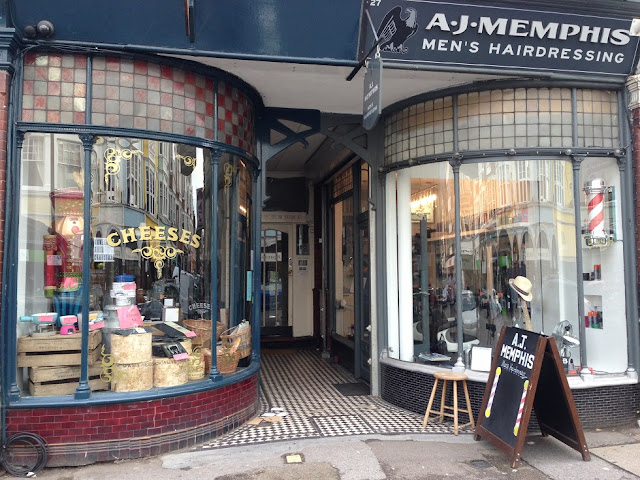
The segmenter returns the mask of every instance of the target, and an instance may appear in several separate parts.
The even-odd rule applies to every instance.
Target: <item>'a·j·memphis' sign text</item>
[[[623,79],[632,69],[638,44],[640,25],[631,19],[608,18],[509,8],[484,7],[461,3],[457,4],[418,0],[367,0],[365,4],[380,42],[381,57],[393,62],[444,68],[454,66],[495,73],[495,69],[521,71],[529,73],[552,73],[602,75]],[[371,26],[366,24],[360,55],[364,54],[374,42]]]

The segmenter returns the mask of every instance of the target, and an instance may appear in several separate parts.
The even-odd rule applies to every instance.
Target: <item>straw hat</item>
[[[532,284],[530,280],[522,276],[518,276],[514,279],[509,279],[509,285],[526,301],[531,301],[532,297],[531,291],[532,289]]]

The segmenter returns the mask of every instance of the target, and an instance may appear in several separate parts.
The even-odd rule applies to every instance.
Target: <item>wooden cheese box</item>
[[[188,382],[189,368],[189,360],[176,360],[169,358],[153,358],[153,387],[166,387],[184,384]]]
[[[129,364],[113,364],[113,378],[111,382],[111,391],[118,392],[126,392],[147,390],[153,388],[154,374],[154,362],[150,360],[145,362]]]
[[[70,395],[74,394],[79,384],[79,381],[75,381],[59,383],[34,383],[29,380],[29,391],[32,396],[51,396]],[[92,391],[108,390],[108,383],[98,377],[89,380],[89,385]]]
[[[52,396],[73,394],[79,384],[80,370],[80,366],[63,366],[59,367],[33,367],[29,368],[29,391],[32,396]],[[88,371],[90,387],[94,390],[106,390],[108,387],[108,383],[101,380],[100,376],[102,369],[100,363],[89,367]]]
[[[48,366],[52,367],[80,365],[81,361],[81,332],[71,335],[59,335],[44,337],[37,337],[25,336],[18,338],[17,347],[17,367],[39,367]],[[88,360],[90,366],[100,359],[102,335],[102,330],[89,331]]]
[[[111,334],[111,354],[113,361],[117,364],[131,364],[152,361],[152,333],[136,334],[125,335]]]
[[[74,366],[46,367],[38,366],[29,368],[29,379],[34,383],[62,381],[70,379],[78,381],[80,376],[80,366]],[[89,377],[100,376],[102,372],[102,365],[99,363],[88,367],[88,373]]]

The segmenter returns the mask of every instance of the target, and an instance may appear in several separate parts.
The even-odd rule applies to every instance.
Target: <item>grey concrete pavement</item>
[[[623,480],[637,478],[640,473],[640,427],[630,427],[626,429],[585,432],[593,460],[584,463],[580,454],[553,438],[533,435],[528,437],[522,453],[523,460],[518,469],[511,469],[508,458],[486,441],[475,442],[471,435],[420,434],[404,435],[380,435],[321,438],[202,450],[185,450],[154,458],[98,464],[85,467],[46,469],[38,473],[37,478],[56,480],[131,480],[135,479],[172,480],[188,479],[249,480],[432,480],[463,478],[483,480],[498,478],[521,480],[556,479],[560,480],[581,479]],[[302,462],[288,464],[286,456],[299,453]]]

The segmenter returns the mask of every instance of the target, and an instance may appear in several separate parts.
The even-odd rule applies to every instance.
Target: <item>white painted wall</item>
[[[313,282],[314,274],[312,253],[315,235],[311,214],[282,212],[262,212],[262,230],[272,227],[284,230],[288,229],[290,233],[290,239],[289,248],[292,274],[289,278],[291,301],[289,315],[289,323],[293,328],[293,337],[309,336],[313,335]],[[309,224],[309,255],[297,255],[295,238],[296,234],[296,228],[298,224]],[[299,264],[299,260],[307,260],[306,270],[302,270]]]

